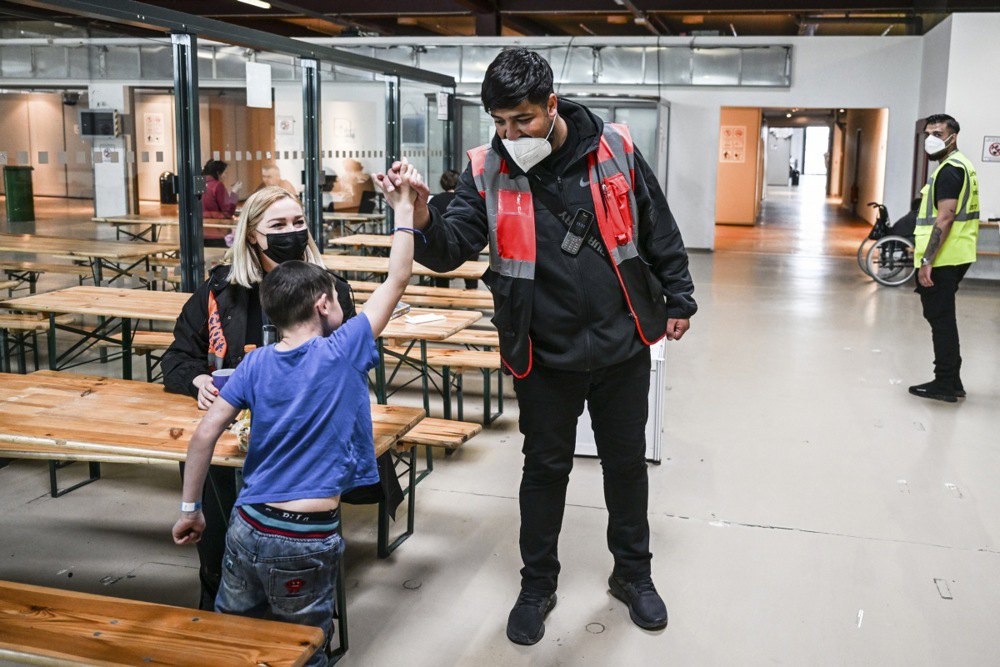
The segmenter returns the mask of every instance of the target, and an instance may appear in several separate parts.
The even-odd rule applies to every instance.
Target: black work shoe
[[[919,397],[953,403],[957,402],[958,397],[955,390],[936,381],[935,381],[909,387],[909,393]]]
[[[612,574],[608,581],[611,594],[628,606],[630,617],[635,624],[644,629],[651,630],[658,630],[667,626],[668,619],[666,606],[649,577],[633,582],[627,582]]]
[[[955,393],[956,397],[961,398],[966,398],[966,393],[963,384],[960,378],[955,384]]]
[[[532,645],[541,640],[544,634],[544,620],[547,615],[556,605],[557,597],[555,593],[549,594],[539,593],[526,590],[522,590],[516,602],[509,615],[506,633],[509,640],[519,645]]]

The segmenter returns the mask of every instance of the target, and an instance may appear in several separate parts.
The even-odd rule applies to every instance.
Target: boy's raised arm
[[[378,338],[388,322],[407,285],[412,274],[413,252],[414,246],[413,215],[414,210],[413,201],[414,191],[411,183],[422,183],[420,176],[410,164],[404,164],[403,171],[404,178],[400,186],[395,187],[390,183],[380,184],[386,197],[395,211],[395,227],[398,232],[394,231],[390,254],[388,276],[385,282],[377,288],[364,306],[363,311],[370,323],[374,337]]]

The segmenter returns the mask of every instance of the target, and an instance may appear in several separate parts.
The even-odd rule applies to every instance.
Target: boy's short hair
[[[263,310],[274,325],[283,330],[311,319],[313,315],[315,302],[325,293],[332,301],[336,299],[334,292],[335,288],[333,276],[323,268],[298,260],[282,262],[266,275],[261,286],[260,299]]]

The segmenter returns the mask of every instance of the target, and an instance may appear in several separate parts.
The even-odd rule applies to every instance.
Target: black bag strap
[[[532,188],[532,195],[540,200],[544,205],[568,230],[571,226],[573,219],[563,203],[547,190],[539,178],[538,186]],[[604,259],[609,259],[607,251],[600,239],[596,237],[594,231],[597,226],[593,225],[586,238],[586,245]]]

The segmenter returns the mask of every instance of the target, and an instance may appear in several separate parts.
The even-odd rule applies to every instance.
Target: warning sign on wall
[[[721,126],[720,131],[720,144],[719,161],[725,163],[742,163],[746,162],[747,126]]]
[[[1000,162],[1000,136],[985,136],[984,141],[982,159],[983,162]]]

